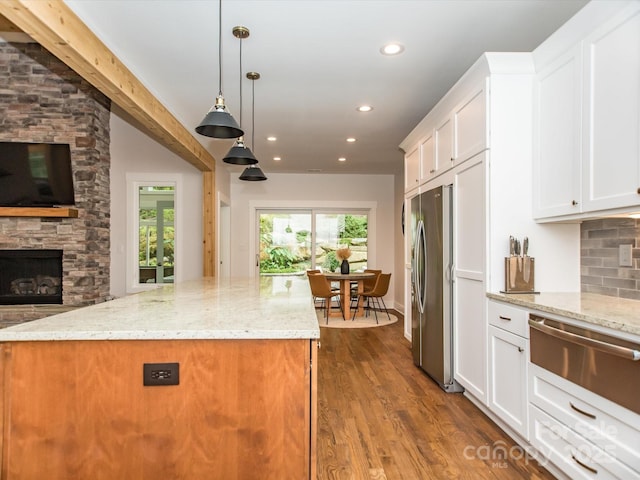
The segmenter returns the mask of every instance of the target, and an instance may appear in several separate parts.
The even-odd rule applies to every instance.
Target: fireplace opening
[[[45,304],[62,304],[62,250],[22,250],[0,250],[0,305]]]

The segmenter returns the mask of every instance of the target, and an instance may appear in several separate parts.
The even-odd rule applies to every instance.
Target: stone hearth
[[[68,143],[71,147],[72,164],[76,206],[79,218],[44,218],[0,217],[0,249],[62,250],[62,305],[0,305],[0,326],[36,319],[64,310],[105,301],[109,295],[110,242],[109,140],[110,100],[38,44],[0,43],[0,141]]]

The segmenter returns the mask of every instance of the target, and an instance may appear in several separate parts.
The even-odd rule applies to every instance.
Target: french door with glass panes
[[[300,274],[309,269],[319,268],[325,271],[334,271],[339,269],[339,261],[334,254],[338,248],[349,247],[352,252],[349,262],[352,271],[367,269],[368,237],[368,210],[329,210],[262,209],[257,212],[259,238],[256,265],[260,275],[291,274]]]

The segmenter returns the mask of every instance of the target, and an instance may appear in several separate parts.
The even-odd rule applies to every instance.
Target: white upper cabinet
[[[585,82],[584,88],[583,159],[583,211],[592,211],[631,206],[640,206],[640,8],[635,8],[631,14],[624,12],[594,32],[583,42]]]
[[[421,160],[420,167],[421,173],[420,177],[422,183],[435,176],[438,171],[438,164],[436,158],[435,151],[434,136],[430,135],[420,144]]]
[[[453,120],[450,116],[446,116],[441,122],[437,124],[435,131],[436,155],[436,161],[441,170],[445,170],[451,167],[455,158],[454,157],[454,124]]]
[[[570,49],[538,70],[536,86],[535,118],[534,217],[540,221],[580,220],[608,214],[630,212],[640,208],[640,2],[633,2],[593,29]]]
[[[420,183],[420,148],[416,148],[405,155],[405,192],[409,192],[413,189],[418,187]]]
[[[405,157],[405,192],[411,192],[415,187],[425,183],[485,150],[488,144],[487,111],[487,78],[481,78],[467,93],[458,103],[445,103],[438,105],[430,116],[412,132],[411,141],[407,140],[401,146],[407,153]]]
[[[474,91],[473,94],[458,105],[453,114],[455,127],[455,145],[454,154],[455,162],[461,162],[470,158],[485,149],[487,145],[487,138],[486,117],[487,113],[486,96],[486,86],[478,90]]]
[[[535,157],[533,174],[534,188],[534,218],[550,217],[560,215],[579,213],[581,202],[581,189],[580,185],[581,171],[580,153],[581,143],[581,91],[580,86],[582,70],[580,48],[574,48],[539,72],[535,86],[534,96],[535,110],[534,131]]]

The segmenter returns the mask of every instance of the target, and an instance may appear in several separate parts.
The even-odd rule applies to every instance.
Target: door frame
[[[127,206],[126,231],[126,265],[125,269],[126,293],[132,294],[157,288],[164,284],[139,284],[138,256],[139,208],[139,188],[143,186],[151,186],[158,185],[174,187],[174,239],[175,243],[174,260],[174,283],[178,283],[182,279],[181,268],[184,256],[184,250],[181,240],[182,226],[184,214],[183,205],[183,187],[184,183],[182,174],[170,174],[148,173],[126,173]]]
[[[226,278],[230,276],[231,254],[231,202],[229,198],[221,192],[216,192],[216,205],[217,209],[216,216],[217,230],[216,239],[216,276]]]

